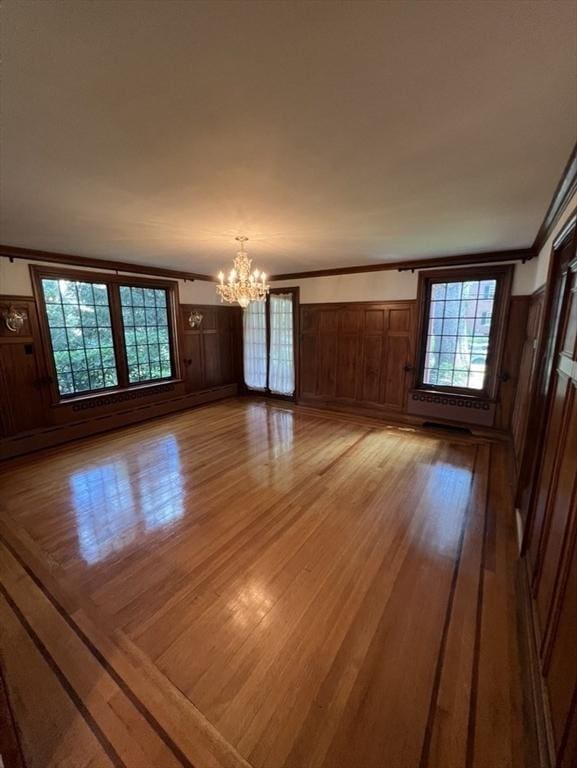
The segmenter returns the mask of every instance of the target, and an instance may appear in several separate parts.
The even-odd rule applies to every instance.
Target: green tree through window
[[[152,288],[120,285],[120,295],[129,383],[136,383],[172,377],[172,367],[169,328],[167,310],[167,290]]]
[[[493,279],[432,283],[431,288],[423,380],[424,384],[480,390],[484,389],[494,304],[497,281]]]
[[[65,395],[116,387],[118,382],[112,332],[109,299],[107,286],[102,284],[61,279],[43,279],[42,283],[59,393]]]

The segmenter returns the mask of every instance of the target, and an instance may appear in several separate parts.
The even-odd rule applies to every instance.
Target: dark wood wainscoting
[[[526,318],[526,326],[524,332],[524,340],[520,349],[520,359],[516,387],[516,394],[513,405],[510,425],[512,439],[514,466],[514,482],[518,479],[527,437],[529,396],[534,386],[537,364],[537,348],[539,335],[542,323],[544,298],[544,288],[541,288],[530,297],[528,304]]]
[[[533,469],[528,493],[519,495],[519,499],[530,498],[525,527],[525,542],[529,625],[533,639],[533,687],[541,730],[544,764],[564,768],[577,765],[577,520],[577,259],[575,252],[577,237],[574,233],[553,254],[549,283],[544,297],[536,296],[532,302],[522,364],[529,382],[523,383],[513,423],[514,448]],[[527,349],[536,333],[539,313],[546,316],[544,326],[539,333],[542,358],[533,362]],[[521,480],[527,477],[528,471],[524,464],[520,468]],[[537,423],[541,414],[541,425],[538,432],[531,425]],[[532,410],[528,418],[524,410],[527,406]],[[535,373],[531,370],[538,364],[541,370]],[[531,443],[536,446],[531,457]]]
[[[182,340],[182,354],[187,392],[194,392],[210,387],[221,386],[242,382],[242,310],[238,307],[181,304],[180,308]],[[189,320],[196,312],[203,316],[199,328],[192,328]]]
[[[175,411],[237,394],[242,377],[241,351],[242,347],[241,310],[236,308],[196,305],[181,305],[178,326],[178,346],[183,362],[184,378],[122,390],[106,392],[70,399],[54,404],[50,394],[50,379],[45,351],[40,336],[36,303],[32,297],[0,296],[0,458],[8,458]],[[6,328],[4,315],[11,307],[25,314],[24,326],[17,333]],[[192,311],[200,312],[204,316],[199,329],[191,329],[188,319]]]
[[[410,301],[382,303],[360,303],[301,305],[301,328],[300,359],[301,381],[300,401],[317,405],[352,405],[377,411],[404,412],[414,355],[415,323],[415,301]]]
[[[521,362],[525,347],[529,312],[532,301],[532,296],[523,295],[511,297],[505,331],[505,340],[500,368],[501,376],[495,421],[495,426],[503,430],[510,430],[512,423],[512,418],[521,375]]]
[[[408,413],[408,395],[412,385],[417,339],[416,321],[417,301],[408,300],[377,303],[301,304],[300,365],[301,374],[299,403],[386,416],[412,423],[421,423],[431,418]],[[512,419],[531,296],[514,296],[510,301],[501,369],[502,378],[499,382],[495,403],[491,407],[496,410],[493,427],[504,434],[508,433]],[[437,420],[453,424],[476,424],[455,417],[439,414]]]

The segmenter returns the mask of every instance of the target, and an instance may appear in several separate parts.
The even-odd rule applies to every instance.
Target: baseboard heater
[[[407,412],[412,415],[431,421],[445,420],[486,427],[492,427],[495,419],[496,402],[474,397],[419,390],[414,390],[409,393]]]

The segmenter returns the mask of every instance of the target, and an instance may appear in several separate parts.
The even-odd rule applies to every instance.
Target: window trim
[[[160,279],[152,279],[129,275],[105,273],[85,270],[56,268],[30,265],[33,292],[37,309],[44,362],[49,375],[50,396],[53,405],[66,404],[79,400],[136,389],[151,387],[182,380],[178,326],[179,310],[178,282]],[[108,293],[114,351],[115,355],[118,385],[64,395],[59,393],[54,354],[41,279],[61,279],[104,284],[107,288]],[[167,304],[169,337],[172,373],[170,377],[132,383],[128,382],[128,367],[119,290],[121,285],[162,289],[167,290]]]
[[[467,268],[454,268],[419,272],[417,300],[417,349],[415,375],[413,389],[454,394],[488,400],[495,400],[499,383],[498,376],[502,360],[514,265],[506,264],[503,265],[479,266]],[[497,283],[496,287],[489,339],[485,383],[483,389],[428,384],[423,382],[425,362],[432,285],[437,283],[495,279]]]

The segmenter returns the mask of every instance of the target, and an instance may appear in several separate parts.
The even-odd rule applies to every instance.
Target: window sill
[[[103,389],[72,397],[62,398],[52,404],[52,407],[59,408],[100,398],[112,397],[117,395],[136,391],[141,392],[145,390],[150,390],[150,394],[154,394],[155,390],[168,384],[173,385],[184,383],[184,379],[180,378],[171,378],[157,381],[153,383],[146,383],[134,385],[127,387],[118,387],[107,389]]]

